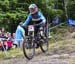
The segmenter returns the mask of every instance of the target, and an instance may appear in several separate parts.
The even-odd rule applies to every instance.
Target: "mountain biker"
[[[23,25],[26,26],[30,25],[31,24],[35,23],[35,33],[37,33],[40,26],[41,28],[41,26],[44,27],[46,23],[46,19],[43,15],[38,9],[38,6],[35,4],[30,4],[29,7],[29,11],[30,13],[25,21]]]
[[[16,46],[21,47],[23,39],[25,36],[25,31],[23,27],[22,28],[23,23],[21,21],[17,27],[15,35],[15,40],[14,45],[18,45]]]

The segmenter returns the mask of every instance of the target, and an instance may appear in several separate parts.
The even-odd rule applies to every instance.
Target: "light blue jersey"
[[[18,26],[16,31],[15,38],[17,40],[22,40],[23,39],[23,35],[25,32],[25,30],[20,26]]]

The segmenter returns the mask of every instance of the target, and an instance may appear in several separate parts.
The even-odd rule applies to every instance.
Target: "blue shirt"
[[[16,31],[15,38],[17,40],[22,40],[23,39],[23,35],[25,32],[25,30],[20,26],[18,26]]]
[[[40,12],[39,11],[36,15],[35,13],[33,17],[30,13],[28,16],[26,20],[23,25],[26,26],[28,25],[31,20],[33,21],[37,21],[37,23],[40,19],[41,20],[43,21],[40,23],[45,23],[46,21],[46,20],[42,13]]]
[[[54,24],[59,24],[59,18],[60,17],[56,16],[53,21]]]

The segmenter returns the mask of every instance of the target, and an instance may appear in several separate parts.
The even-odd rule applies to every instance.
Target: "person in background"
[[[59,17],[57,16],[53,19],[52,24],[53,22],[54,26],[59,24],[60,22],[59,21]]]
[[[13,42],[14,42],[15,38],[15,33],[12,33],[11,37]]]
[[[0,28],[0,38],[2,35],[2,30]]]
[[[25,36],[25,31],[23,27],[22,28],[23,23],[21,21],[17,27],[15,34],[15,40],[14,44],[15,44],[19,47],[21,47],[23,40]]]
[[[7,42],[6,40],[7,46],[6,44],[6,49],[9,50],[12,48],[12,43],[11,34],[12,33],[8,32],[6,34],[6,38]]]
[[[2,28],[2,36],[5,36],[5,28]]]

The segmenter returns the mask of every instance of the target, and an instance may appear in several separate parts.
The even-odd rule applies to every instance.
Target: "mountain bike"
[[[36,29],[35,31],[35,25],[30,25],[26,28],[28,28],[28,36],[26,37],[25,38],[23,42],[23,52],[25,57],[29,60],[33,58],[35,54],[35,49],[41,47],[39,48],[43,51],[42,52],[46,53],[44,52],[48,51],[48,39],[46,33],[43,29],[45,28],[41,27],[40,27],[37,33],[35,34]]]

